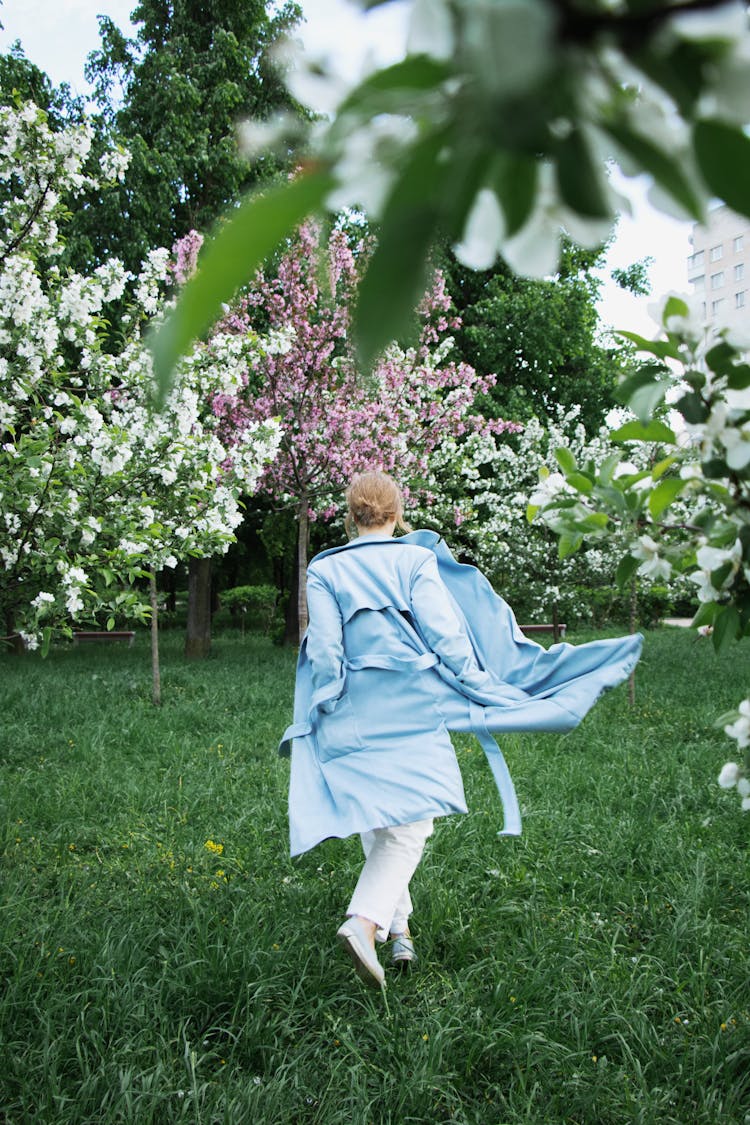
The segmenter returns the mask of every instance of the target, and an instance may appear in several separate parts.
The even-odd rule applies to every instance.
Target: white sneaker
[[[355,970],[361,979],[369,986],[382,989],[386,987],[384,971],[378,960],[376,953],[361,922],[355,917],[349,917],[337,931],[337,937],[340,943],[352,960]]]

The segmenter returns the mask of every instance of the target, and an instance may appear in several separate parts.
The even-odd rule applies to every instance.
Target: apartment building
[[[702,300],[706,323],[712,327],[741,327],[750,332],[750,219],[738,215],[723,204],[710,211],[705,225],[694,224],[690,239],[692,251],[687,261],[688,279],[694,294]]]

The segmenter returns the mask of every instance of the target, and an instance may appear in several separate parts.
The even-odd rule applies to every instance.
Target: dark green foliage
[[[85,112],[83,98],[73,96],[66,82],[55,88],[46,73],[26,58],[20,43],[16,41],[5,54],[0,54],[0,104],[11,105],[30,100],[47,112],[52,127],[83,121]]]
[[[279,109],[296,110],[270,58],[274,44],[300,20],[300,9],[292,0],[275,9],[264,0],[212,0],[207,4],[190,0],[141,0],[131,15],[138,29],[135,39],[127,39],[108,16],[100,17],[101,48],[90,56],[85,73],[94,86],[99,115],[96,121],[100,148],[115,137],[131,151],[131,163],[122,184],[88,196],[77,211],[69,236],[69,257],[79,268],[102,260],[114,253],[131,269],[136,269],[147,250],[159,245],[168,246],[191,229],[207,230],[218,214],[235,201],[243,190],[280,170],[281,164],[267,158],[251,166],[238,152],[234,127],[241,118],[265,119]]]
[[[478,402],[486,415],[522,421],[532,416],[547,417],[553,404],[582,407],[580,416],[588,432],[596,432],[613,403],[612,392],[631,361],[627,348],[603,344],[598,337],[599,322],[596,306],[601,283],[592,270],[601,263],[602,253],[585,251],[566,244],[557,277],[546,281],[521,278],[502,264],[492,270],[477,273],[462,266],[446,251],[438,259],[448,278],[449,290],[464,323],[456,335],[460,356],[482,374],[495,373],[498,381],[490,396]]]

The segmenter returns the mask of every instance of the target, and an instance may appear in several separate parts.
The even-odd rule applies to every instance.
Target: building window
[[[711,275],[711,289],[715,290],[722,287],[724,284],[724,273],[725,272],[721,271]]]
[[[719,244],[719,245],[712,247],[710,251],[710,259],[713,263],[713,261],[717,261],[721,259],[723,255],[723,244]]]
[[[746,291],[741,291],[736,293],[735,294],[735,308],[741,308],[745,307],[746,299]]]
[[[744,279],[744,263],[739,263],[734,266],[734,281],[740,281]]]
[[[740,235],[734,238],[733,243],[733,248],[735,253],[741,252],[743,249],[743,242],[744,236]]]
[[[717,315],[721,310],[724,303],[724,299],[720,298],[712,302],[712,315]]]
[[[696,291],[699,289],[703,289],[705,284],[705,275],[701,273],[701,275],[690,279],[690,284],[694,286]]]
[[[692,254],[688,258],[688,269],[690,270],[702,267],[704,259],[704,251],[700,250]]]

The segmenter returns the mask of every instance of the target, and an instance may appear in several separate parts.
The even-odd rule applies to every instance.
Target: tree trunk
[[[188,612],[185,654],[188,659],[201,659],[207,657],[210,651],[211,639],[211,558],[197,559],[191,558],[189,562],[188,577]]]
[[[25,654],[26,648],[22,638],[15,628],[15,617],[12,610],[7,610],[5,616],[5,624],[6,636],[0,640],[7,642],[9,652],[15,655],[20,655]]]
[[[160,669],[159,652],[158,625],[158,602],[156,580],[156,575],[152,572],[150,576],[151,629],[152,678],[152,701],[154,706],[161,706],[161,699]]]
[[[306,579],[309,525],[309,513],[307,492],[303,492],[299,505],[298,512],[297,572],[297,622],[298,626],[297,635],[297,641],[300,645],[308,623],[307,596],[307,583]]]
[[[298,615],[297,589],[298,585],[298,577],[296,553],[292,563],[288,598],[286,603],[285,618],[284,644],[295,645],[299,643]]]

